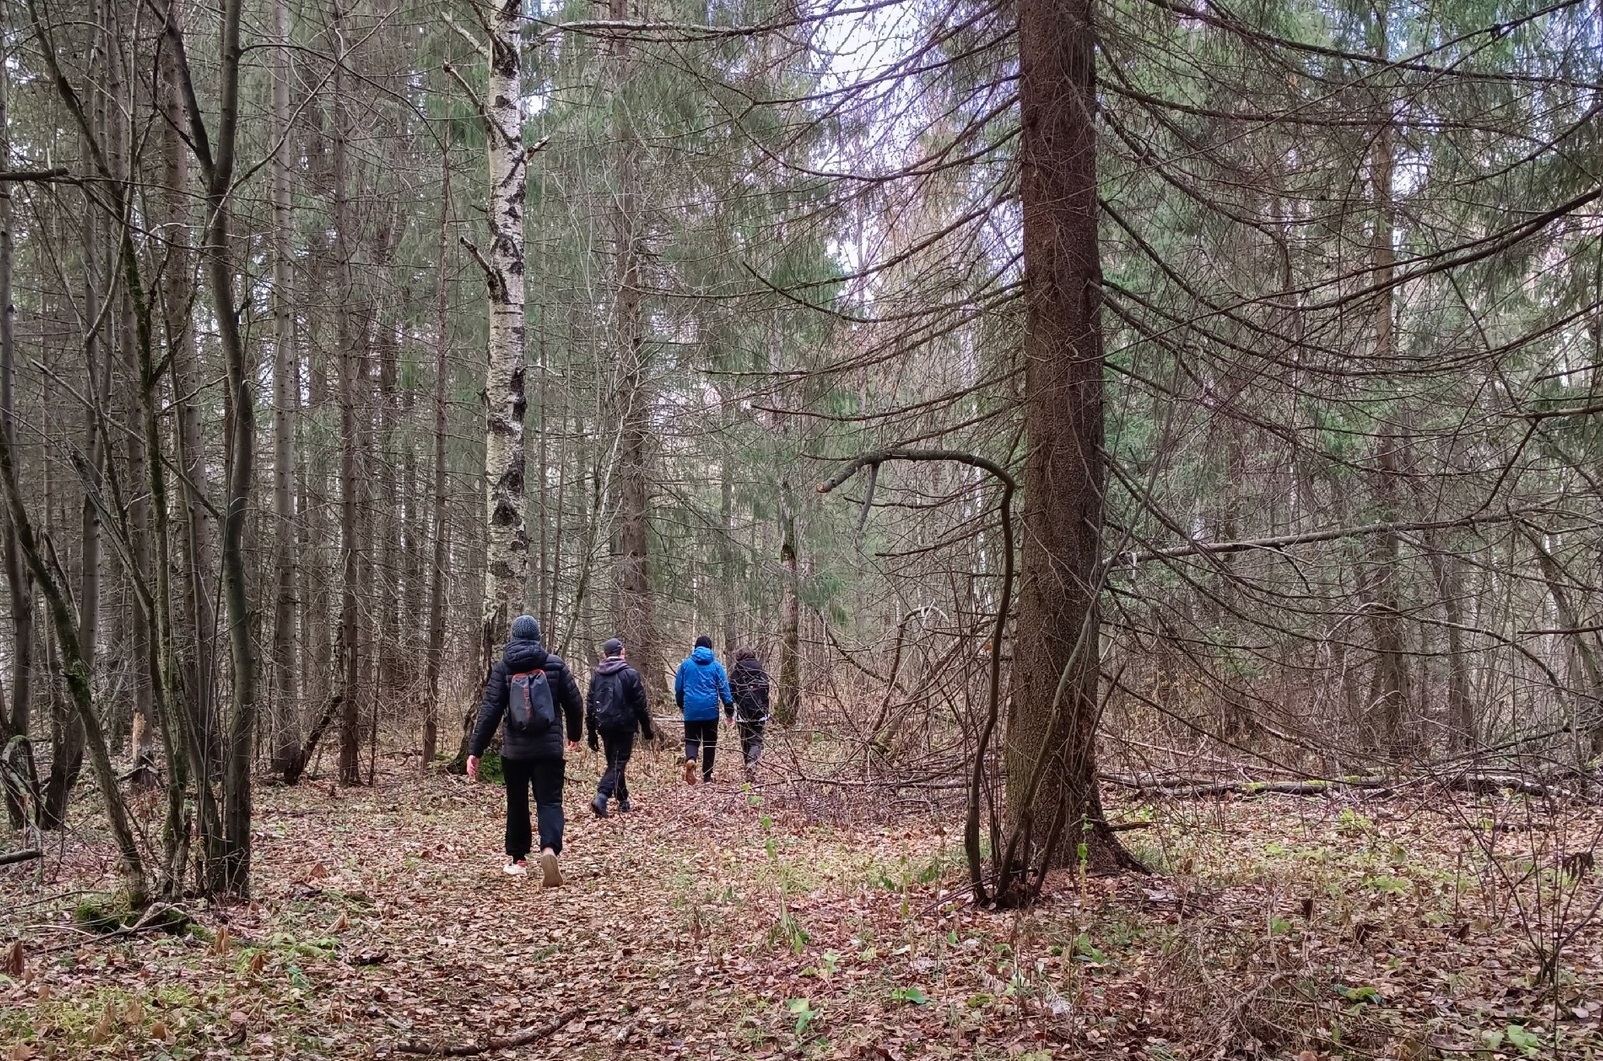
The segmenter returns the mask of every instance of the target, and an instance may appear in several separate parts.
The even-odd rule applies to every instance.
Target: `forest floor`
[[[682,786],[667,754],[646,752],[635,761],[635,812],[598,822],[587,809],[595,768],[587,754],[569,761],[567,886],[549,891],[501,872],[502,795],[493,785],[382,769],[374,789],[333,789],[327,781],[259,791],[254,901],[194,911],[202,932],[95,937],[71,919],[81,895],[112,886],[113,858],[100,839],[75,833],[43,863],[0,869],[0,939],[9,950],[0,981],[0,1061],[41,1058],[402,1057],[407,1048],[451,1047],[489,1057],[832,1058],[1272,1058],[1603,1057],[1603,888],[1586,855],[1598,848],[1603,812],[1511,797],[1455,800],[1431,793],[1381,800],[1287,797],[1111,806],[1111,819],[1145,825],[1122,834],[1155,873],[1106,879],[1054,875],[1045,899],[1030,912],[987,913],[966,902],[957,811],[866,822],[784,787]],[[541,1032],[526,1047],[477,1049],[524,1028]]]

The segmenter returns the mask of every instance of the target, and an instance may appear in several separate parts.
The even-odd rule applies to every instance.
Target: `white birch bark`
[[[525,478],[525,375],[524,216],[527,156],[522,137],[520,35],[521,0],[500,0],[489,18],[489,72],[485,106],[488,140],[490,250],[485,260],[489,302],[489,326],[486,383],[486,576],[484,589],[482,645],[486,669],[498,644],[504,639],[510,619],[523,602],[527,570],[527,534],[524,516]]]

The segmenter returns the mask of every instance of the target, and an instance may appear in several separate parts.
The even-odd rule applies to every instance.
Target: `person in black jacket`
[[[594,669],[588,689],[586,721],[589,747],[597,751],[598,734],[605,751],[606,769],[590,807],[598,817],[607,818],[608,802],[616,792],[618,811],[626,813],[631,810],[625,773],[637,731],[642,732],[648,741],[654,738],[644,685],[637,671],[627,664],[625,646],[621,640],[612,637],[602,645],[603,661]]]
[[[505,842],[508,859],[506,873],[523,875],[532,841],[528,793],[532,785],[537,811],[542,887],[555,887],[562,883],[557,859],[562,849],[564,822],[562,799],[565,766],[563,729],[566,725],[568,751],[578,749],[584,705],[576,682],[562,659],[544,649],[538,620],[524,614],[512,621],[511,639],[492,668],[471,742],[467,768],[469,779],[477,778],[479,760],[505,717],[507,722],[502,745],[502,763],[507,795]],[[509,707],[515,677],[543,672],[551,705],[562,713],[545,726],[515,727]]]
[[[736,651],[736,662],[728,678],[733,697],[735,717],[742,745],[746,781],[752,780],[764,746],[764,727],[769,718],[769,677],[752,648],[742,647]]]

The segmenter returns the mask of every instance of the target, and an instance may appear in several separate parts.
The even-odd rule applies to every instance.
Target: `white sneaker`
[[[510,860],[503,867],[503,872],[511,876],[521,876],[526,874],[527,870],[527,865],[524,859]]]

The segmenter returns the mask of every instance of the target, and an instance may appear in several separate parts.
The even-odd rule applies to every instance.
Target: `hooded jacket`
[[[716,721],[720,703],[731,713],[733,702],[726,672],[710,647],[696,647],[691,656],[683,661],[678,669],[675,680],[675,696],[676,702],[686,721]]]
[[[475,757],[482,756],[503,719],[509,703],[510,675],[544,669],[559,716],[559,724],[540,734],[527,734],[508,731],[503,734],[502,755],[505,760],[563,759],[563,725],[565,721],[568,740],[577,742],[581,736],[583,701],[576,682],[562,659],[546,650],[539,639],[514,639],[505,646],[502,659],[492,667],[470,746],[470,754]]]
[[[634,733],[637,727],[649,741],[654,738],[644,685],[637,671],[620,658],[613,657],[603,660],[594,670],[589,684],[586,715],[587,733],[593,739],[598,732],[611,736]],[[597,706],[610,703],[621,703],[630,722],[626,728],[611,727],[597,722]]]
[[[760,662],[755,658],[738,659],[728,677],[735,705],[737,720],[744,723],[759,725],[767,721],[770,715],[769,696],[769,677]]]

